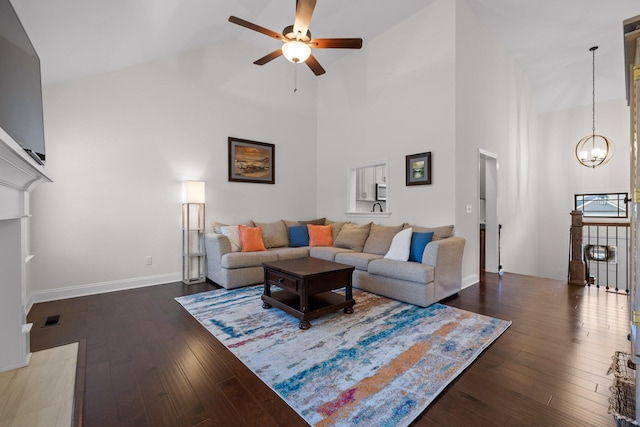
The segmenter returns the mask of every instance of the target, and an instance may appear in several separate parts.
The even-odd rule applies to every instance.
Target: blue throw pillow
[[[427,244],[432,240],[434,232],[413,232],[411,239],[409,261],[420,262],[422,261],[423,253]]]
[[[300,247],[309,246],[309,236],[308,232],[307,225],[300,225],[298,226],[294,226],[288,227],[289,233],[289,237],[290,247]]]

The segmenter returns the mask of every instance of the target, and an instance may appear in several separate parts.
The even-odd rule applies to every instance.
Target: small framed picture
[[[432,183],[431,176],[432,169],[431,164],[432,152],[425,152],[406,156],[406,186],[419,185],[429,185]]]
[[[275,145],[267,143],[253,141],[231,137],[228,137],[228,180],[236,182],[262,183],[267,184],[275,184]]]

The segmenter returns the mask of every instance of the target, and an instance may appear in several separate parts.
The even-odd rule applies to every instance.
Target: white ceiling
[[[229,23],[228,16],[234,15],[278,32],[294,22],[295,0],[11,0],[41,58],[44,85],[52,84],[117,69],[229,39],[240,39],[264,49],[266,54],[278,46],[273,39]],[[625,97],[622,21],[640,14],[640,3],[636,0],[465,0],[523,68],[531,80],[537,104],[541,111],[557,110],[591,103],[591,46],[599,45],[596,55],[596,98],[598,102]],[[318,0],[310,27],[315,37],[362,37],[365,43],[435,0]],[[314,53],[329,73],[331,61],[348,51],[322,50]]]

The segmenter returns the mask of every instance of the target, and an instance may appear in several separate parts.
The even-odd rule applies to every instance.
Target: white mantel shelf
[[[15,190],[28,192],[32,190],[38,183],[51,182],[52,180],[43,167],[40,165],[25,152],[20,145],[0,127],[0,186],[8,187]]]

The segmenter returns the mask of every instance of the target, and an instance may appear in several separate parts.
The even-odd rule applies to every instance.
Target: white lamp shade
[[[282,47],[282,51],[284,56],[290,61],[295,63],[302,62],[306,61],[310,55],[311,51],[310,47],[306,44],[300,41],[290,41],[285,43]]]
[[[205,203],[205,182],[199,181],[184,181],[183,184],[183,203]]]

